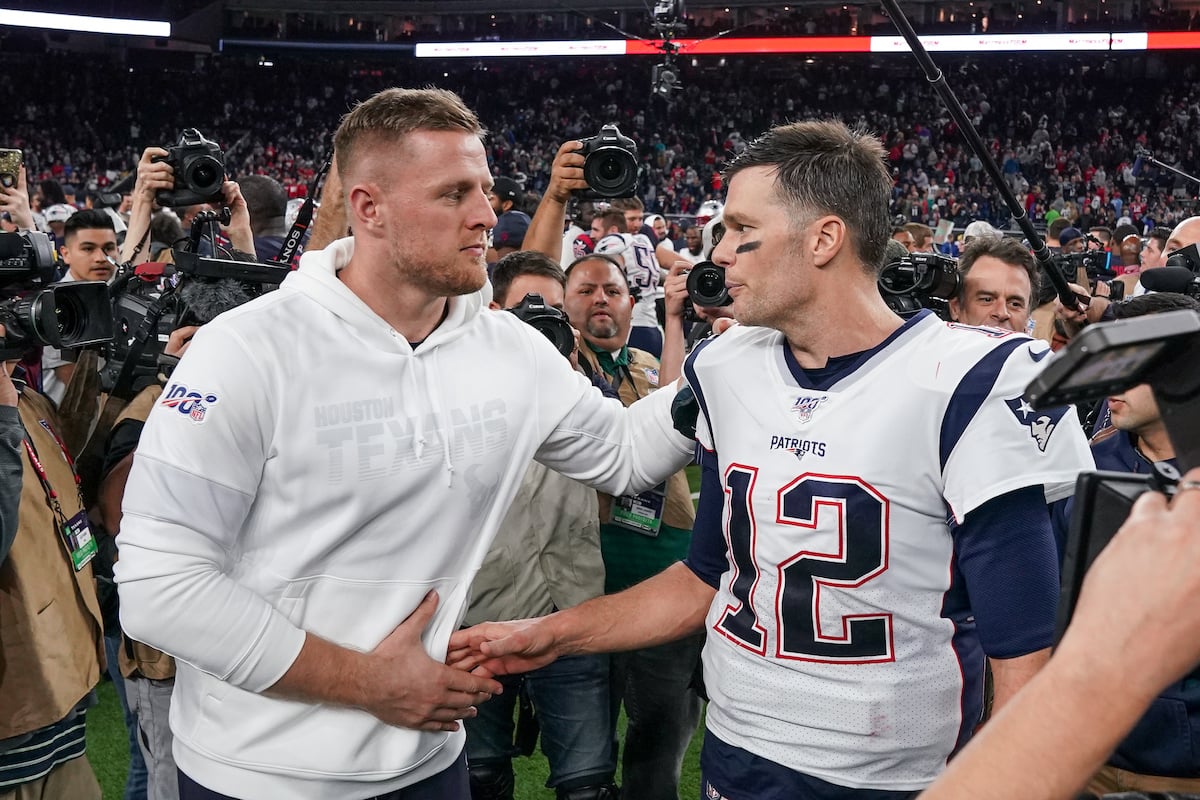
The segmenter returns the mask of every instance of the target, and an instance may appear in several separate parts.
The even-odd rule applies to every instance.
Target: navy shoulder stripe
[[[1015,349],[1028,343],[1029,339],[1022,336],[1003,342],[982,358],[964,375],[952,395],[943,418],[940,435],[940,466],[944,469],[950,456],[968,426],[991,392],[1008,357]]]
[[[718,337],[711,337],[698,343],[685,360],[683,369],[684,375],[694,393],[706,420],[710,436],[716,437],[712,425],[712,421],[703,391],[695,371],[694,362],[701,352]]]

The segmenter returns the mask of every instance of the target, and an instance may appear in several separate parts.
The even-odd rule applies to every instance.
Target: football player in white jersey
[[[943,322],[927,312],[902,321],[881,300],[875,281],[891,231],[886,209],[892,184],[878,139],[830,120],[778,126],[750,145],[728,169],[724,236],[711,257],[725,272],[739,326],[693,351],[684,373],[700,404],[696,432],[704,478],[689,558],[635,587],[538,620],[478,626],[452,640],[451,663],[495,672],[524,671],[566,653],[631,649],[705,628],[704,673],[710,700],[702,762],[703,797],[736,800],[897,800],[911,797],[934,780],[982,719],[984,663],[992,663],[996,706],[1003,706],[1049,657],[1058,591],[1057,557],[1046,503],[1069,494],[1079,471],[1092,467],[1085,439],[1066,408],[1034,412],[1022,395],[1049,349],[1018,333]]]

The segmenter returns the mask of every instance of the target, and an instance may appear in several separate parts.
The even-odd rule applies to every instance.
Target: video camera
[[[156,200],[161,207],[177,207],[216,202],[223,200],[222,188],[225,178],[225,156],[219,145],[207,139],[196,128],[187,128],[181,134],[177,145],[167,148],[167,157],[157,156],[152,160],[169,164],[174,171],[174,189],[157,191]]]
[[[1135,385],[1149,383],[1180,465],[1184,471],[1200,465],[1200,343],[1200,313],[1186,309],[1087,326],[1028,386],[1025,396],[1035,410],[1094,400],[1119,393]],[[1104,472],[1080,474],[1076,485],[1075,505],[1064,556],[1058,630],[1060,637],[1074,610],[1087,568],[1124,522],[1135,499],[1148,489],[1172,494],[1180,473],[1160,462],[1152,475]]]
[[[257,297],[282,282],[291,270],[287,265],[265,264],[250,260],[238,260],[236,255],[218,246],[212,232],[222,218],[227,224],[230,212],[227,208],[219,212],[203,211],[195,217],[189,238],[173,250],[175,265],[141,265],[136,269],[122,268],[113,278],[111,312],[116,324],[116,335],[106,354],[106,365],[101,374],[101,385],[106,392],[122,399],[130,399],[146,386],[154,382],[164,366],[171,367],[169,358],[162,353],[171,332],[182,326],[204,324],[222,313]],[[218,258],[201,255],[201,243],[206,237],[211,243],[211,252],[222,253],[229,257]]]
[[[881,271],[878,280],[878,288],[885,302],[892,311],[904,319],[910,318],[923,309],[931,309],[943,320],[950,320],[948,301],[957,295],[962,281],[957,260],[942,253],[909,253],[905,258],[885,265]]]
[[[581,199],[601,199],[631,197],[635,195],[640,174],[635,141],[621,134],[615,123],[603,126],[597,135],[583,139],[580,152],[584,155],[584,178],[590,188],[576,192]]]
[[[113,335],[112,319],[109,310],[107,286],[103,281],[84,281],[53,283],[57,262],[49,237],[39,232],[0,233],[0,289],[10,296],[0,302],[0,322],[6,329],[0,347],[0,356],[5,358],[18,357],[31,346],[41,344],[61,349],[81,347],[109,341]]]
[[[1091,292],[1095,294],[1098,281],[1109,283],[1110,293],[1109,299],[1115,302],[1124,298],[1124,284],[1114,280],[1118,275],[1111,265],[1111,254],[1102,250],[1089,250],[1083,252],[1067,254],[1056,254],[1051,257],[1051,264],[1058,269],[1068,282],[1085,283]],[[1042,287],[1039,298],[1039,305],[1050,301],[1056,296],[1054,285],[1046,281]]]
[[[569,357],[576,348],[575,336],[565,314],[560,310],[546,304],[542,295],[535,293],[528,293],[521,303],[507,310],[524,322],[543,334],[564,357]]]

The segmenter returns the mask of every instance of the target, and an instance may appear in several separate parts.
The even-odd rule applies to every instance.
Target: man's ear
[[[831,262],[849,243],[849,235],[845,221],[834,215],[827,215],[814,221],[809,227],[809,245],[814,265],[818,267],[822,267]]]
[[[962,313],[962,307],[957,297],[953,297],[948,301],[948,305],[951,316],[954,321],[961,321]]]

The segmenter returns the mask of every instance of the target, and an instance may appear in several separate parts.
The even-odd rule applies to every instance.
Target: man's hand
[[[174,177],[173,168],[164,161],[154,161],[154,157],[165,158],[169,155],[165,149],[158,147],[147,147],[143,152],[136,169],[137,175],[133,195],[134,202],[141,201],[153,204],[156,194],[160,190],[170,190],[174,188]]]
[[[675,260],[671,266],[664,282],[665,315],[669,318],[682,318],[687,303],[690,302],[687,287],[688,274],[692,266],[689,262],[682,260]]]
[[[482,670],[491,675],[524,673],[552,663],[561,654],[556,651],[556,643],[547,623],[548,617],[516,621],[484,623],[455,632],[450,639],[447,662],[452,667],[462,670]]]
[[[584,156],[578,152],[582,147],[582,141],[572,140],[561,145],[552,164],[549,184],[544,196],[564,205],[569,201],[573,191],[586,189],[587,185],[583,174]]]
[[[191,340],[199,329],[198,325],[182,326],[171,332],[169,336],[167,344],[164,346],[163,353],[168,356],[179,358],[183,356],[190,345]]]
[[[222,186],[223,202],[231,210],[231,220],[229,224],[221,226],[222,230],[234,246],[240,251],[256,257],[253,234],[247,205],[240,191],[239,185],[233,181],[225,181]]]
[[[430,658],[421,641],[421,635],[433,617],[438,604],[437,592],[430,592],[407,619],[366,657],[366,673],[359,676],[368,691],[362,707],[381,720],[393,725],[429,731],[453,731],[459,728],[456,720],[476,716],[475,706],[502,691],[501,684],[489,678],[439,663]]]
[[[19,171],[16,185],[0,189],[0,212],[8,213],[12,222],[17,226],[18,230],[31,231],[35,229],[29,202],[26,179],[26,170],[23,165]]]

